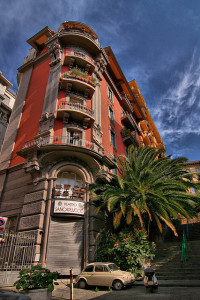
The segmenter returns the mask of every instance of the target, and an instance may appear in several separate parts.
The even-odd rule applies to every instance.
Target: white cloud
[[[200,64],[199,59],[197,55],[197,51],[195,49],[190,61],[187,64],[183,71],[173,75],[174,84],[169,86],[168,90],[163,95],[158,102],[158,106],[153,108],[152,113],[153,118],[158,129],[162,137],[165,142],[170,143],[182,139],[187,134],[193,134],[200,135],[199,101],[200,93]]]

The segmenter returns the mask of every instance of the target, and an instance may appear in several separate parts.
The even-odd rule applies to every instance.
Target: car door
[[[112,284],[112,275],[108,268],[104,265],[95,265],[94,274],[92,280],[92,285],[103,286],[111,286]]]
[[[82,275],[82,277],[86,279],[88,285],[93,285],[92,283],[94,275],[94,265],[90,265],[86,267],[84,271],[81,275]]]

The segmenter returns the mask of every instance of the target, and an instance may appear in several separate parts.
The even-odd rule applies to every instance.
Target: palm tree
[[[141,228],[149,230],[149,226],[151,222],[156,223],[158,228],[162,233],[162,222],[166,223],[177,237],[176,229],[173,224],[172,220],[182,216],[188,219],[192,218],[195,214],[195,205],[200,202],[200,197],[196,195],[188,193],[188,188],[193,187],[198,188],[196,183],[192,183],[192,174],[188,173],[183,165],[187,158],[182,157],[174,159],[161,155],[165,151],[149,147],[142,147],[138,149],[130,145],[129,150],[128,157],[121,155],[118,158],[118,164],[116,164],[118,171],[118,175],[107,173],[110,179],[105,182],[92,185],[90,188],[92,200],[96,203],[96,213],[103,210],[113,214],[113,223],[115,230],[124,219],[128,225],[133,224],[138,220]]]

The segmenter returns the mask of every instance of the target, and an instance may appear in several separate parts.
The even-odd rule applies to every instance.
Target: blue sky
[[[15,92],[17,88],[16,78],[17,68],[23,64],[23,59],[28,53],[30,46],[25,41],[47,25],[54,31],[64,21],[79,21],[85,23],[93,28],[99,37],[102,47],[111,46],[120,65],[128,81],[136,79],[150,112],[164,142],[168,155],[187,157],[190,161],[195,160],[200,160],[200,100],[200,0],[194,0],[73,0],[0,0],[1,39],[0,48],[0,69],[7,78],[13,83]]]

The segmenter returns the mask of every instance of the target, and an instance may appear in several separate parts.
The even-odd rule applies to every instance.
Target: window
[[[196,170],[196,172],[200,173],[198,172],[200,172],[200,168],[197,167]]]
[[[111,106],[109,106],[109,118],[114,125],[115,123],[114,112]]]
[[[106,266],[102,265],[96,265],[95,268],[95,272],[108,272],[108,268],[107,270]]]
[[[56,182],[55,193],[56,198],[60,198],[64,197],[68,198],[72,198],[76,192],[74,191],[75,187],[79,190],[79,188],[83,186],[83,182],[81,177],[77,174],[69,171],[68,173],[67,171],[58,174]]]
[[[108,87],[108,97],[112,102],[113,100],[113,93],[111,88],[110,87],[109,85]]]
[[[86,272],[93,272],[93,265],[86,267],[87,268],[83,271]]]
[[[116,150],[116,135],[113,129],[111,127],[110,129],[110,142],[114,149],[115,148]]]
[[[57,177],[56,184],[70,184],[72,186],[77,185],[82,186],[83,182],[81,177],[78,174],[68,171],[60,173],[59,173]]]
[[[75,131],[72,130],[68,131],[68,143],[75,145],[80,145],[81,147],[82,139],[82,132],[78,131]]]
[[[5,112],[1,111],[0,112],[0,121],[5,124],[7,124],[7,116]]]

